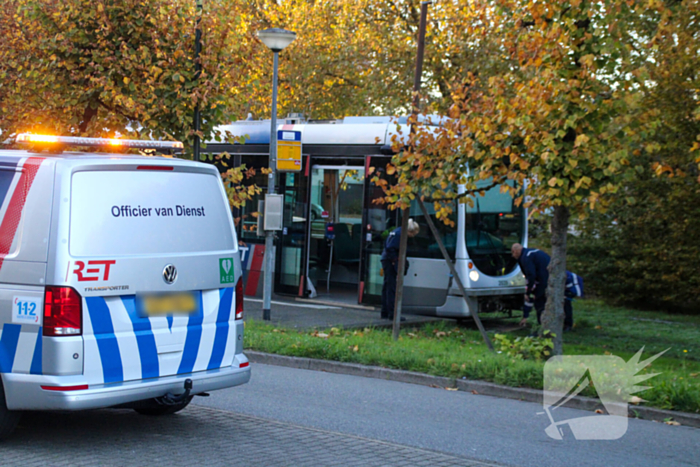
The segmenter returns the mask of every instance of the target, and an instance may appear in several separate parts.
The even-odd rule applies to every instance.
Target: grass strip
[[[404,328],[398,341],[394,342],[388,329],[345,330],[341,328],[301,331],[275,326],[259,321],[246,322],[244,348],[276,354],[357,363],[419,372],[438,376],[482,380],[515,387],[542,388],[543,361],[517,359],[503,353],[491,354],[483,343],[477,330],[447,320],[419,327]],[[645,400],[644,405],[700,414],[700,317],[643,312],[605,305],[601,302],[585,300],[576,302],[575,316],[577,321],[575,332],[565,334],[564,352],[568,355],[592,355],[615,354],[628,361],[640,348],[645,347],[643,359],[666,349],[666,354],[641,372],[658,372],[662,373],[644,383],[651,388],[637,394]],[[512,327],[517,319],[490,322],[491,327]],[[522,329],[507,333],[511,338],[527,336],[528,330]],[[596,397],[594,390],[590,387],[583,395]],[[498,331],[490,330],[492,336]]]

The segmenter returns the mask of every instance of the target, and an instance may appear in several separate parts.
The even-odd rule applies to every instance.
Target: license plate
[[[140,297],[141,309],[145,315],[152,316],[157,316],[183,314],[189,314],[196,311],[196,302],[192,293],[176,293],[175,294],[157,295],[148,295]]]

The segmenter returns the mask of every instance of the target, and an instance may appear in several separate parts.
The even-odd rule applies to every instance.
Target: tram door
[[[283,230],[277,233],[276,247],[275,292],[286,294],[302,295],[304,288],[305,262],[306,256],[306,236],[308,224],[307,207],[307,177],[300,173],[280,173],[279,178],[279,193],[284,195],[283,224]]]
[[[364,197],[367,201],[364,206],[363,233],[364,237],[360,281],[360,302],[369,305],[381,305],[381,295],[383,283],[380,259],[388,233],[399,225],[398,211],[390,211],[386,204],[373,202],[384,197],[384,193],[382,189],[371,182],[372,176],[365,178],[364,188]],[[390,159],[386,157],[373,156],[367,162],[369,167],[384,168]],[[382,178],[389,178],[380,168],[375,174],[381,173]]]
[[[358,303],[360,258],[362,235],[363,188],[365,171],[363,166],[329,166],[315,165],[311,168],[309,217],[310,221],[308,276],[319,298],[325,295],[334,300],[350,303]]]

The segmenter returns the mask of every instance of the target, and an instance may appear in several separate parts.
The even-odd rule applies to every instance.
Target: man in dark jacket
[[[381,262],[384,276],[384,280],[382,290],[382,299],[381,318],[393,320],[394,314],[399,253],[401,230],[401,226],[390,233],[386,240],[384,249],[381,256]],[[407,233],[408,237],[414,237],[419,233],[420,227],[413,219],[409,219]],[[405,320],[402,316],[402,321]]]
[[[526,302],[532,302],[536,311],[538,323],[541,323],[541,316],[546,304],[546,290],[549,276],[548,269],[550,258],[548,254],[540,250],[536,249],[524,248],[521,244],[517,243],[512,245],[511,251],[512,255],[518,262],[522,271],[525,276],[527,281],[526,298]],[[525,308],[523,317],[519,324],[525,327],[529,314],[529,309]]]

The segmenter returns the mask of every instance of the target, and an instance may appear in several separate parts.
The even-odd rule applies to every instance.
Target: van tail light
[[[71,287],[62,287],[48,286],[45,290],[44,317],[43,332],[43,336],[55,336],[78,335],[82,335],[82,299],[79,293]]]
[[[235,320],[243,319],[243,306],[244,302],[243,293],[243,286],[242,275],[238,281],[235,288]]]

